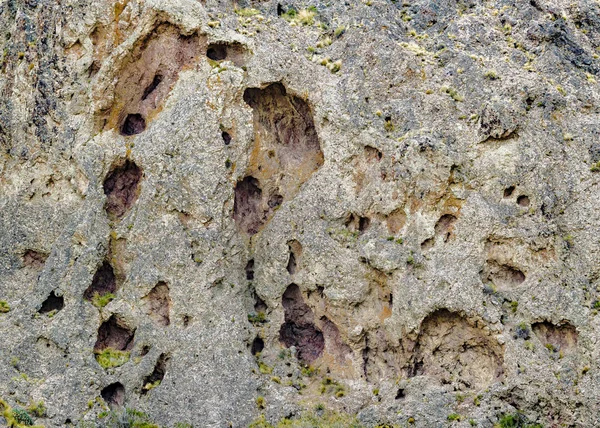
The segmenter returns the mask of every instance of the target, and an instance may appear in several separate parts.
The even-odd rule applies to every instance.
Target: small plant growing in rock
[[[260,409],[265,409],[266,403],[265,398],[262,396],[258,396],[256,400],[256,404],[259,410]]]
[[[513,414],[506,414],[502,415],[496,424],[494,424],[494,428],[543,428],[542,424],[531,423],[522,413],[518,412]]]
[[[110,348],[103,349],[105,350],[96,352],[96,359],[100,366],[105,369],[121,366],[129,361],[130,357],[130,352],[126,351],[121,351]]]
[[[263,323],[267,322],[265,313],[261,311],[260,311],[256,313],[248,314],[248,321],[254,324]]]
[[[98,308],[102,308],[104,307],[113,300],[116,296],[112,293],[108,293],[101,295],[99,293],[95,293],[92,298],[92,304]]]
[[[236,7],[235,12],[236,14],[243,17],[249,17],[254,16],[260,14],[260,11],[256,9],[252,8],[247,8],[237,9]]]
[[[23,409],[16,407],[12,410],[12,415],[16,421],[20,424],[28,426],[32,426],[33,425],[33,421],[30,415]]]
[[[451,422],[456,421],[460,421],[462,416],[456,413],[451,413],[453,414],[448,415],[447,420]]]
[[[161,380],[157,380],[154,382],[150,382],[146,383],[143,388],[145,391],[149,391],[157,387],[161,384]]]
[[[40,401],[36,402],[32,402],[27,408],[28,412],[38,417],[42,417],[45,415],[46,411],[46,407],[43,401]]]
[[[10,311],[10,307],[7,302],[8,301],[2,300],[0,300],[0,313],[6,313]]]

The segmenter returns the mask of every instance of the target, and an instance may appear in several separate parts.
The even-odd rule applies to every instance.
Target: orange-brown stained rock
[[[168,24],[161,24],[145,38],[136,44],[132,52],[124,61],[121,69],[116,77],[118,81],[114,89],[114,101],[110,108],[99,113],[97,119],[99,130],[107,130],[116,128],[124,135],[133,135],[144,131],[147,125],[160,111],[164,102],[178,78],[180,71],[195,64],[199,58],[205,46],[205,41],[196,35],[184,36],[175,26]],[[96,37],[99,43],[108,36],[101,34],[105,30],[99,29],[100,33]]]

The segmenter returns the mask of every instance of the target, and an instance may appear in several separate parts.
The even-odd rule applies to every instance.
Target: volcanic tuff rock
[[[198,427],[242,427],[261,419],[274,424],[316,408],[355,415],[363,426],[493,426],[504,414],[548,426],[600,426],[600,287],[600,139],[599,100],[600,3],[586,0],[233,1],[227,0],[3,0],[0,7],[0,397],[14,409],[42,401],[47,409],[31,415],[45,427],[93,424],[106,409],[135,408],[165,427],[185,422]]]

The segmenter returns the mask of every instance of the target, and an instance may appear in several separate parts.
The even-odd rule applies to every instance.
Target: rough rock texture
[[[365,426],[389,425],[492,427],[503,414],[521,412],[528,420],[549,427],[600,427],[600,263],[600,140],[599,100],[600,4],[587,0],[236,1],[222,0],[4,0],[0,7],[0,399],[15,407],[43,400],[48,410],[36,422],[52,428],[94,422],[105,409],[129,407],[145,412],[161,426],[189,423],[197,427],[245,427],[262,415],[272,423],[323,403],[326,408],[356,415]],[[131,352],[127,363],[103,370],[93,351]],[[106,306],[91,304],[95,293],[116,295]]]

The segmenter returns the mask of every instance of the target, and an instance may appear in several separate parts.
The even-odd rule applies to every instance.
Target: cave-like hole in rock
[[[110,217],[115,218],[120,218],[127,212],[139,197],[140,181],[142,177],[142,171],[134,162],[127,160],[124,164],[113,169],[108,175],[104,182],[104,192],[107,198],[105,208]]]
[[[517,200],[518,205],[523,206],[521,207],[526,207],[530,205],[530,201],[529,197],[525,195],[522,195],[518,197]]]
[[[118,316],[113,314],[110,318],[101,325],[98,331],[98,335],[96,343],[94,347],[94,351],[101,351],[109,348],[120,351],[129,351],[133,346],[135,330],[130,329],[124,321]]]
[[[232,139],[231,135],[228,132],[224,131],[223,131],[221,135],[224,143],[225,145],[229,145],[231,143]]]
[[[302,253],[302,246],[300,242],[296,240],[288,241],[289,257],[287,266],[287,270],[290,275],[294,275],[298,268],[300,261]]]
[[[227,58],[227,44],[210,44],[207,50],[207,57],[212,60],[217,61],[221,61]]]
[[[159,357],[151,374],[145,377],[143,383],[142,391],[142,395],[147,394],[151,390],[160,385],[163,380],[166,373],[167,364],[170,358],[168,354],[163,353]]]
[[[136,113],[134,114],[128,114],[123,122],[120,129],[122,135],[126,136],[130,136],[142,133],[146,128],[146,122],[144,118],[141,114]]]
[[[147,313],[156,324],[163,326],[168,326],[170,323],[170,313],[171,301],[169,293],[169,288],[165,282],[159,282],[143,299],[147,307]]]
[[[408,371],[409,376],[420,375],[425,375],[437,378],[441,384],[452,384],[461,389],[479,390],[487,387],[493,383],[502,380],[504,372],[503,364],[504,358],[504,348],[488,331],[484,330],[480,324],[469,321],[461,315],[444,309],[439,309],[428,316],[423,320],[418,338],[413,352],[412,369]]]
[[[488,283],[490,282],[501,289],[509,289],[517,286],[523,283],[527,279],[524,273],[516,267],[504,264],[500,264],[493,260],[488,260],[484,269],[483,282]]]
[[[254,295],[255,301],[254,308],[257,313],[265,313],[268,307],[264,300],[259,297],[255,291]]]
[[[112,384],[111,384],[101,390],[101,395],[106,404],[112,409],[124,406],[125,400],[125,388],[121,383],[117,382]]]
[[[239,227],[248,234],[252,235],[258,232],[263,224],[265,219],[261,208],[262,192],[258,180],[253,177],[249,176],[238,182],[235,188],[234,213],[234,218]]]
[[[246,279],[249,280],[253,280],[254,278],[254,259],[250,259],[247,263],[246,267],[245,268]]]
[[[256,355],[263,351],[264,347],[264,340],[258,336],[253,340],[251,347],[251,351],[253,355]]]
[[[117,289],[117,283],[113,268],[106,260],[95,273],[91,284],[84,293],[84,299],[91,300],[96,296],[102,296],[115,293]]]
[[[446,215],[441,216],[435,226],[435,232],[436,236],[440,236],[444,243],[448,241],[452,235],[455,223],[457,219],[454,215],[448,214],[444,214]]]
[[[532,329],[535,334],[542,343],[547,348],[551,351],[557,352],[561,352],[566,355],[576,352],[578,340],[578,334],[576,328],[571,324],[564,322],[559,325],[555,325],[547,321],[543,321],[532,324]]]
[[[144,345],[141,350],[140,352],[140,356],[142,356],[142,357],[148,354],[151,348],[149,345]]]
[[[504,191],[503,197],[506,198],[507,198],[511,197],[515,189],[515,186],[508,186]]]
[[[57,296],[53,290],[48,297],[43,303],[39,311],[40,314],[46,314],[55,313],[63,309],[64,305],[64,300],[63,296]]]
[[[314,315],[309,306],[305,303],[300,290],[296,284],[290,284],[282,296],[282,302],[284,309],[284,318],[285,320],[280,329],[280,341],[287,347],[295,346],[298,352],[298,356],[299,360],[306,363],[310,363],[318,358],[322,355],[324,348],[324,338],[323,333],[314,325]]]
[[[403,389],[398,389],[397,393],[395,397],[396,401],[397,400],[405,398],[405,390]]]

